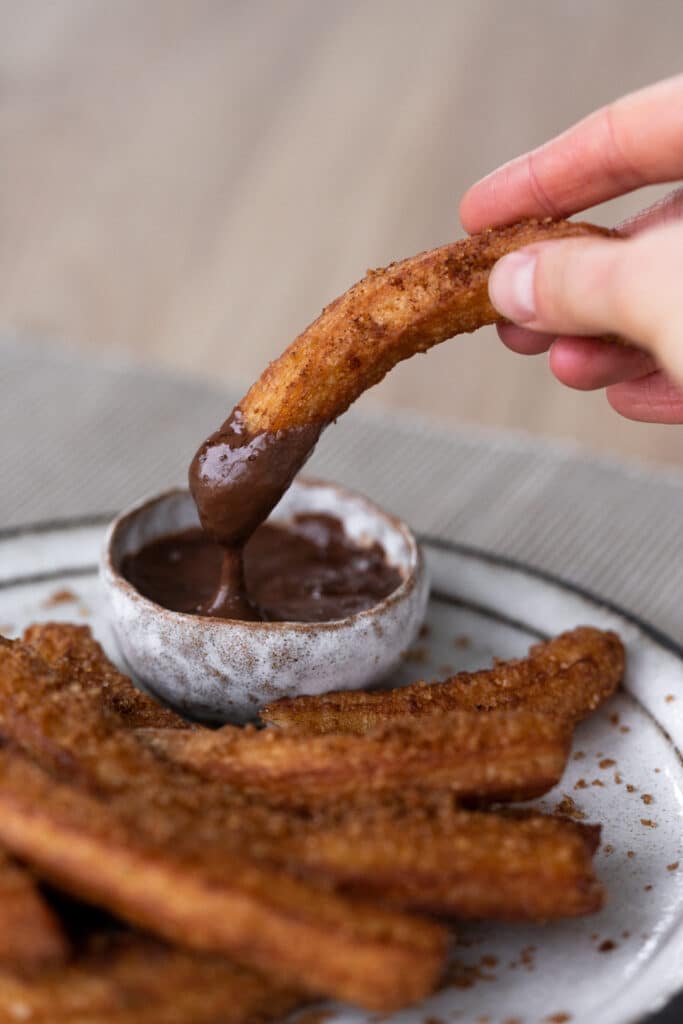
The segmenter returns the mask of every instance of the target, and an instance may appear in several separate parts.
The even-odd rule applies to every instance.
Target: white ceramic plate
[[[456,1021],[460,1024],[563,1024],[628,1024],[658,1009],[683,985],[683,683],[683,650],[636,621],[563,583],[481,553],[430,540],[424,544],[434,584],[428,617],[429,632],[406,657],[398,681],[436,677],[489,664],[492,656],[503,658],[523,655],[530,643],[584,622],[618,630],[628,647],[628,671],[624,691],[577,731],[574,754],[561,785],[539,803],[549,810],[568,794],[588,820],[603,823],[603,841],[596,863],[610,895],[603,913],[580,921],[537,927],[488,924],[462,926],[451,972],[456,981],[421,1006],[394,1016],[393,1024]],[[105,522],[89,520],[0,532],[0,632],[15,636],[31,621],[53,619],[88,622],[115,660],[112,636],[101,614],[96,568]],[[378,1021],[350,1008],[332,1007],[328,1018],[344,1024]]]

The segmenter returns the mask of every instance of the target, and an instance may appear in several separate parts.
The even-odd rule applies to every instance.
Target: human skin
[[[498,327],[503,342],[514,351],[529,355],[549,351],[550,369],[563,384],[582,390],[606,389],[607,399],[615,410],[629,419],[665,423],[683,423],[683,303],[680,296],[683,273],[683,188],[678,188],[663,200],[619,226],[624,239],[575,239],[535,244],[501,259],[492,272],[488,290],[493,305],[513,323]],[[683,74],[626,96],[592,114],[546,144],[507,163],[471,187],[461,200],[460,213],[465,230],[476,233],[486,226],[500,226],[524,217],[566,217],[599,203],[647,185],[679,181],[683,176]],[[633,348],[598,341],[593,335],[616,334],[633,343]]]

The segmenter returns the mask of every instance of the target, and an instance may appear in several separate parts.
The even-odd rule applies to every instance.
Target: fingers
[[[640,368],[640,362],[647,362],[642,355],[623,354],[625,350],[615,350],[613,346],[606,348],[602,345],[597,351],[584,339],[556,338],[554,334],[545,334],[527,329],[508,322],[497,324],[498,336],[510,350],[523,355],[535,355],[548,351],[555,340],[558,344],[553,348],[556,372],[551,359],[551,367],[560,380],[570,386],[582,389],[591,389],[651,372],[656,367]],[[624,221],[618,227],[618,231],[626,237],[677,220],[683,220],[683,186],[650,206]],[[573,370],[565,377],[563,368],[566,360],[573,359],[563,342],[574,342],[577,363],[590,360],[596,373],[595,379],[601,378],[604,383],[583,383],[590,378],[574,374]],[[604,358],[615,368],[614,373],[622,371],[623,375],[611,380],[612,373],[601,367],[598,376],[596,360]],[[617,371],[617,365],[622,368]]]
[[[683,74],[626,96],[595,112],[545,145],[506,164],[471,187],[461,201],[460,214],[463,226],[470,234],[492,226],[510,223],[525,217],[563,217],[644,185],[675,180],[683,176]]]
[[[531,331],[512,323],[502,323],[497,325],[498,334],[505,345],[511,350],[517,353],[527,355],[536,355],[548,350],[555,339],[555,335]]]
[[[639,378],[651,373],[657,369],[656,361],[647,353],[640,349],[616,345],[593,338],[573,337],[561,337],[529,330],[510,323],[498,324],[498,333],[505,346],[518,354],[535,355],[550,350],[550,369],[559,381],[569,387],[580,390],[598,390],[620,382]]]
[[[570,239],[531,246],[502,258],[495,266],[489,280],[489,294],[494,307],[505,317],[526,328],[558,335],[587,335],[617,334],[648,349],[673,376],[683,382],[683,303],[680,298],[683,257],[683,223],[675,223],[646,232],[627,239]]]
[[[607,397],[614,410],[626,418],[647,422],[675,424],[683,422],[683,391],[676,388],[663,372],[657,371],[654,359],[643,351],[619,346],[591,338],[567,337],[556,338],[507,324],[498,326],[499,333],[506,345],[515,351],[525,354],[536,354],[550,347],[550,368],[561,383],[579,390],[595,390],[607,388]]]
[[[670,424],[683,424],[683,389],[677,387],[661,370],[636,380],[613,385],[607,389],[607,398],[612,408],[626,418],[643,422]]]
[[[590,338],[565,337],[556,339],[551,348],[549,361],[551,370],[561,383],[578,390],[597,390],[622,382],[644,377],[656,370],[655,360],[648,354],[636,348],[628,348]]]
[[[618,227],[618,231],[623,235],[632,235],[667,223],[676,220],[683,220],[683,187],[674,191],[649,207],[624,221]]]

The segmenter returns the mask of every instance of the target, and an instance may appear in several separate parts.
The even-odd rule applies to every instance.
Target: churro
[[[615,633],[584,626],[568,631],[547,642],[534,645],[526,658],[496,663],[493,668],[476,672],[462,672],[444,681],[431,683],[421,682],[390,690],[333,692],[321,695],[281,699],[261,711],[262,720],[283,729],[292,728],[309,734],[342,733],[362,734],[395,719],[462,710],[477,712],[508,710],[531,710],[576,722],[587,716],[612,695],[623,677],[625,658],[623,645]]]

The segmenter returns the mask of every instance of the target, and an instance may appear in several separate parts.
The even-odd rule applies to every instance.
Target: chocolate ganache
[[[204,532],[223,549],[222,568],[215,592],[206,599],[201,609],[202,613],[219,617],[258,620],[261,616],[249,597],[244,574],[243,547],[258,525],[265,520],[312,451],[324,424],[315,424],[278,431],[253,434],[246,429],[241,411],[238,406],[223,425],[205,441],[195,455],[189,470],[189,483]]]
[[[205,533],[225,547],[240,547],[267,517],[311,453],[323,426],[314,424],[277,431],[252,434],[245,427],[239,406],[218,430],[205,441],[194,456],[189,473],[189,484]]]
[[[334,516],[306,513],[295,516],[286,526],[268,523],[261,525],[245,545],[243,554],[244,594],[254,617],[268,621],[293,621],[308,622],[337,620],[373,606],[398,587],[402,578],[398,569],[390,565],[380,544],[359,545],[348,537],[341,522]],[[215,605],[215,596],[221,587],[223,548],[202,530],[194,528],[156,540],[123,560],[122,574],[145,596],[174,611],[204,614]]]

